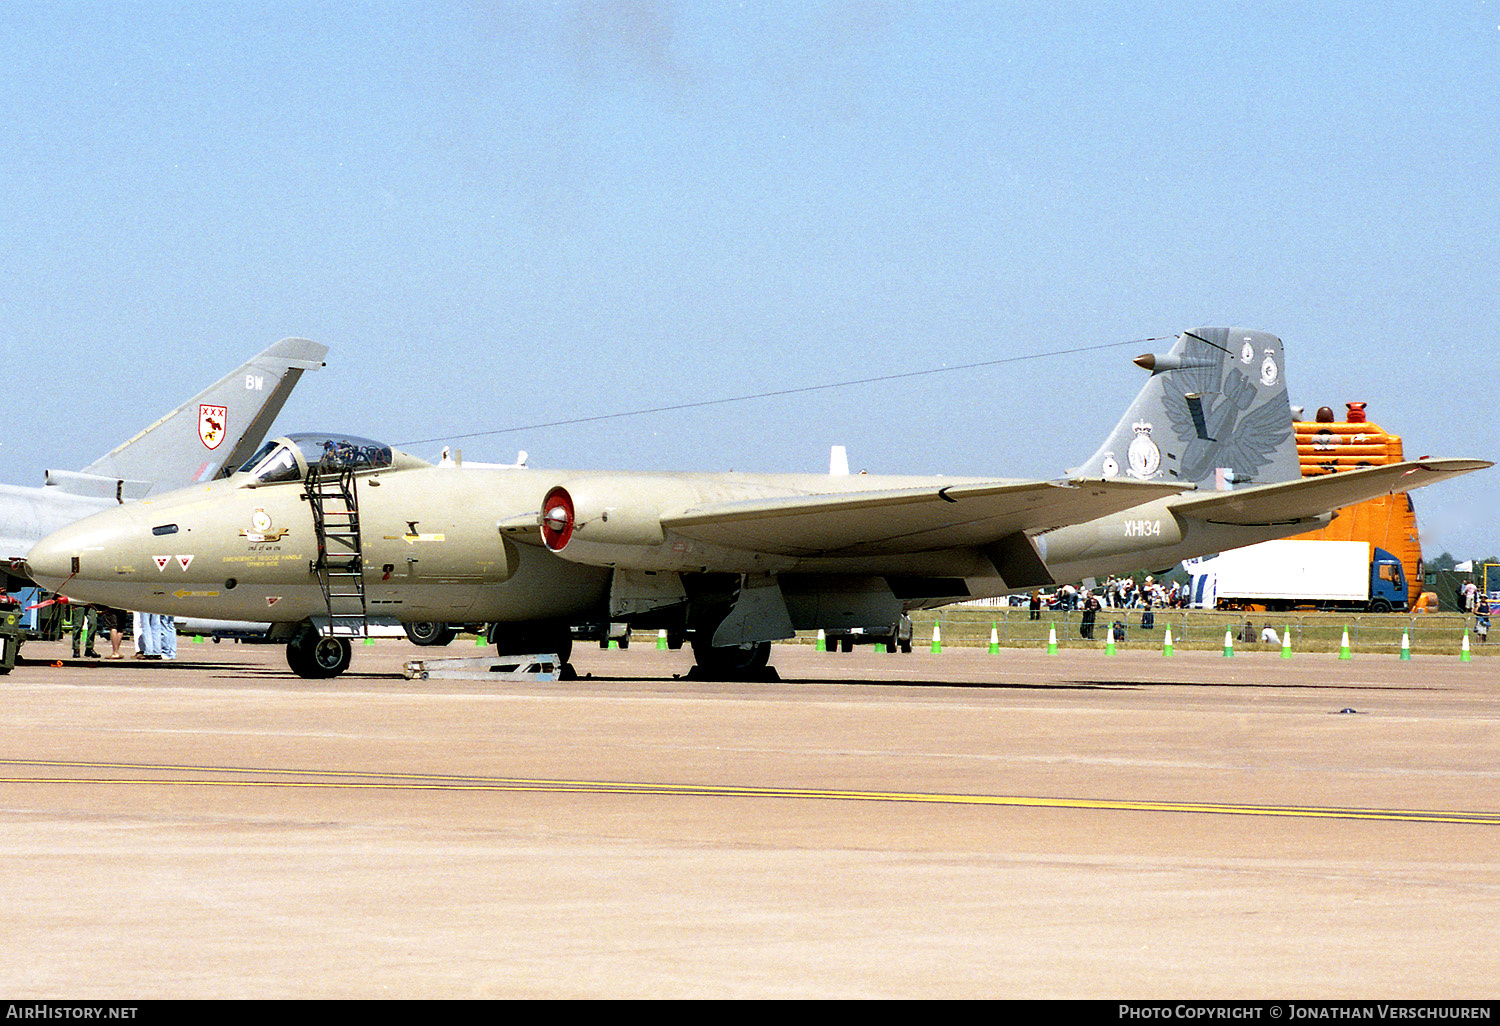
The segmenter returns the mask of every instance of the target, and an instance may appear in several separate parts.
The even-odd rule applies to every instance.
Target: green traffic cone
[[[1342,660],[1347,660],[1352,659],[1349,636],[1347,627],[1345,627],[1342,635],[1341,646],[1338,658]]]
[[[989,654],[999,654],[999,649],[997,626],[993,622],[992,627],[989,646]]]

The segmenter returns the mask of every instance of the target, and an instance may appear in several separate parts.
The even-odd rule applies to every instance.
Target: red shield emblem
[[[226,406],[219,406],[200,404],[198,432],[201,441],[207,449],[213,450],[219,447],[225,437],[228,411]]]

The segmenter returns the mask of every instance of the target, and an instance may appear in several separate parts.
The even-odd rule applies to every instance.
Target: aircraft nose
[[[25,561],[32,579],[50,590],[82,595],[88,591],[90,582],[112,581],[121,578],[121,570],[135,565],[139,530],[132,507],[126,506],[93,515],[63,527],[40,540],[27,555]]]
[[[82,555],[79,551],[78,532],[71,526],[63,528],[44,538],[34,546],[25,558],[25,564],[28,576],[46,589],[54,591],[60,590],[64,581],[78,574],[81,570]]]

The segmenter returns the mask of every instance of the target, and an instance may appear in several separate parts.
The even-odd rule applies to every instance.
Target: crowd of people
[[[1036,589],[1031,593],[1027,602],[1031,620],[1039,620],[1043,609],[1051,611],[1081,611],[1079,630],[1082,638],[1092,641],[1099,614],[1104,611],[1140,609],[1142,613],[1140,627],[1144,630],[1154,630],[1154,609],[1185,607],[1189,601],[1189,588],[1178,583],[1162,584],[1149,575],[1138,585],[1133,577],[1117,577],[1110,575],[1102,586],[1064,584],[1051,593]],[[1108,626],[1116,641],[1123,641],[1125,628],[1123,621],[1116,620]]]
[[[1051,593],[1038,589],[1031,592],[1028,605],[1032,619],[1039,619],[1041,610],[1082,610],[1087,612],[1090,601],[1097,603],[1093,609],[1153,609],[1186,607],[1189,601],[1189,590],[1186,585],[1175,583],[1164,585],[1149,575],[1138,585],[1133,577],[1109,577],[1102,586],[1089,587],[1082,585],[1065,584]]]

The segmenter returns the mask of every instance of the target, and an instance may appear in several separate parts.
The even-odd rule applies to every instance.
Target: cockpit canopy
[[[256,483],[267,484],[300,480],[312,469],[352,469],[358,472],[393,467],[394,451],[390,446],[368,439],[349,435],[308,432],[295,434],[267,441],[237,472],[250,475]]]

